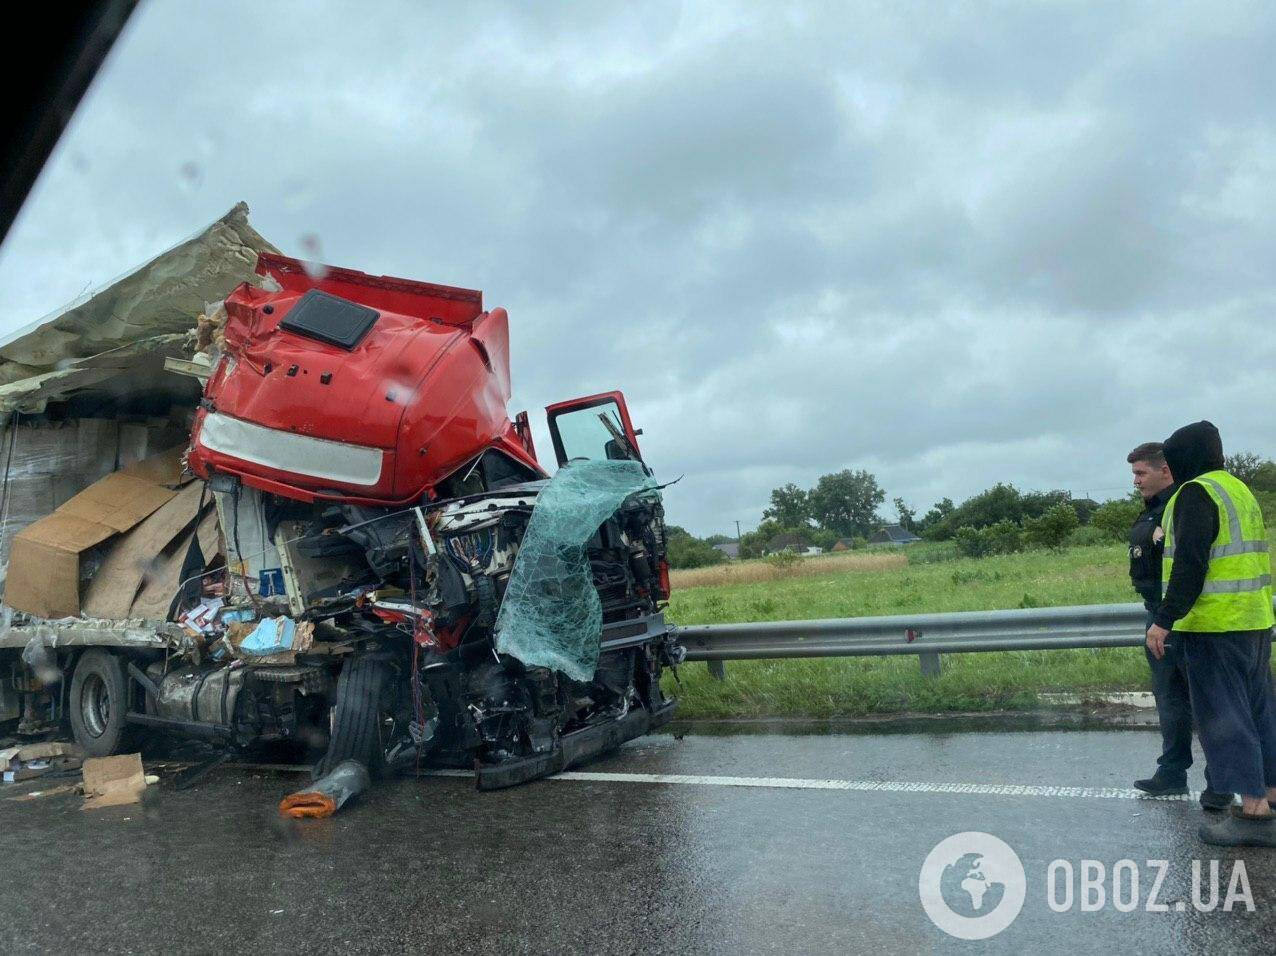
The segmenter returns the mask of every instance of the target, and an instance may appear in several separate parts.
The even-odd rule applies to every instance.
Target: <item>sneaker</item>
[[[1234,804],[1234,793],[1213,791],[1207,787],[1201,794],[1199,802],[1203,810],[1213,813],[1220,813],[1225,811]]]
[[[1230,812],[1200,827],[1199,836],[1207,844],[1219,846],[1243,846],[1276,847],[1276,814],[1270,814],[1260,817],[1252,817],[1242,814],[1240,806],[1235,806]]]
[[[1139,790],[1150,796],[1168,796],[1183,795],[1187,793],[1186,779],[1173,780],[1163,775],[1159,771],[1153,777],[1134,781],[1133,786]]]

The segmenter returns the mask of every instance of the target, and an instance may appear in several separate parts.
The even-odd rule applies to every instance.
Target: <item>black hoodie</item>
[[[1208,566],[1210,548],[1219,531],[1217,506],[1199,484],[1183,484],[1207,472],[1224,468],[1223,449],[1218,429],[1209,421],[1202,421],[1177,429],[1164,443],[1164,453],[1174,481],[1181,488],[1175,501],[1173,534],[1175,546],[1174,566],[1164,597],[1153,623],[1171,630],[1175,621],[1187,614],[1201,593]]]

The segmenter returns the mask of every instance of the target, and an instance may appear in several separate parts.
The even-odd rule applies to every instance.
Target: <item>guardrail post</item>
[[[921,672],[924,677],[931,678],[936,678],[940,676],[942,668],[941,656],[939,652],[923,652],[919,654]]]
[[[726,677],[726,662],[723,660],[709,660],[707,663],[708,671],[711,678],[718,681],[725,681]]]

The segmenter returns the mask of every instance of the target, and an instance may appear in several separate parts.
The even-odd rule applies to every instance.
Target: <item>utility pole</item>
[[[741,538],[740,523],[737,519],[735,522],[737,533],[737,542],[739,542]]]

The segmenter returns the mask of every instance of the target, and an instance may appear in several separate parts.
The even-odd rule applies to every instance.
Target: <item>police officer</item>
[[[1164,655],[1159,659],[1146,649],[1163,742],[1157,770],[1152,777],[1133,781],[1136,788],[1152,796],[1178,795],[1187,793],[1186,771],[1192,764],[1192,712],[1186,667],[1180,642],[1172,639],[1166,642]],[[1161,601],[1162,543],[1161,515],[1173,492],[1173,482],[1160,441],[1140,444],[1127,456],[1135,487],[1143,498],[1144,509],[1132,526],[1129,537],[1130,576],[1133,586],[1143,600],[1147,615],[1145,628],[1150,626]],[[1209,786],[1210,774],[1206,770],[1207,786],[1200,799],[1202,807],[1212,812],[1221,812],[1234,802],[1233,794],[1216,792]]]
[[[1276,846],[1276,702],[1273,698],[1271,663],[1273,616],[1270,557],[1266,528],[1257,502],[1245,484],[1224,470],[1223,448],[1217,429],[1206,420],[1178,429],[1165,443],[1164,454],[1177,487],[1164,510],[1163,599],[1147,632],[1147,646],[1158,660],[1165,658],[1167,641],[1181,641],[1198,733],[1215,787],[1240,793],[1241,805],[1217,821],[1200,827],[1201,840],[1213,845]]]

